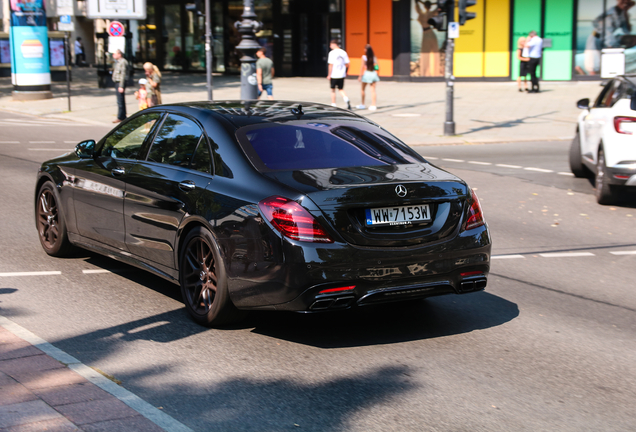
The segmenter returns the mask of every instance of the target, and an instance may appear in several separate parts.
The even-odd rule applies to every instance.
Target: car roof
[[[249,101],[236,100],[216,102],[205,101],[176,104],[172,106],[183,106],[208,111],[225,118],[238,128],[259,123],[283,123],[300,120],[307,121],[355,121],[376,124],[369,120],[346,110],[322,104],[310,102],[284,101]]]
[[[629,83],[633,86],[636,87],[636,74],[628,74],[620,76],[623,78]]]

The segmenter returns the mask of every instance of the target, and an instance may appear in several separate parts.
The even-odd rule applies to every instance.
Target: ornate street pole
[[[244,6],[244,13],[241,15],[242,21],[236,21],[235,26],[242,37],[241,43],[236,48],[242,51],[243,55],[240,60],[241,64],[241,100],[254,100],[258,98],[258,93],[255,62],[256,63],[255,53],[261,47],[255,39],[255,34],[262,28],[262,23],[257,21],[253,6],[253,0],[243,0]]]

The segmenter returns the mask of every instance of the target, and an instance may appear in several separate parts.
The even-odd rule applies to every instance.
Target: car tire
[[[73,252],[74,247],[69,240],[63,212],[60,206],[61,201],[58,194],[56,187],[51,181],[47,181],[40,187],[35,204],[35,209],[36,225],[40,242],[43,248],[48,255],[59,257],[69,256]]]
[[[569,154],[569,158],[570,168],[575,177],[580,178],[587,177],[589,176],[589,172],[582,162],[582,158],[580,144],[580,137],[578,129],[571,143]]]
[[[600,204],[607,205],[615,203],[617,199],[617,195],[607,180],[607,168],[605,162],[604,153],[603,148],[600,148],[598,153],[596,174],[595,179],[595,185],[596,189],[595,193],[597,201]]]
[[[207,326],[215,326],[239,321],[245,317],[246,312],[238,310],[233,304],[229,296],[225,271],[217,243],[210,232],[203,227],[196,227],[187,234],[180,254],[179,279],[183,299],[186,308],[191,317],[198,323]]]

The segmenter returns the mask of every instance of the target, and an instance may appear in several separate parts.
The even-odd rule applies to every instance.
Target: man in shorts
[[[347,96],[343,89],[344,87],[344,79],[346,76],[348,67],[350,62],[347,53],[339,47],[338,41],[334,39],[330,43],[330,50],[328,58],[328,74],[326,78],[330,80],[331,94],[331,105],[335,107],[336,106],[336,88],[338,89],[343,99],[347,106],[347,109],[351,109],[350,99]]]
[[[266,97],[270,100],[273,100],[273,86],[272,79],[275,73],[273,61],[265,56],[266,48],[260,48],[256,54],[258,58],[256,62],[256,68],[258,88],[258,96],[260,97],[263,92],[266,91],[268,96]]]

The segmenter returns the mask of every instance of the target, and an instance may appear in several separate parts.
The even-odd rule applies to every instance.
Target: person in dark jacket
[[[126,74],[128,67],[128,62],[123,56],[122,51],[118,49],[113,54],[114,64],[112,78],[115,85],[118,109],[117,119],[112,122],[117,123],[123,121],[126,117],[125,90],[126,78]]]

